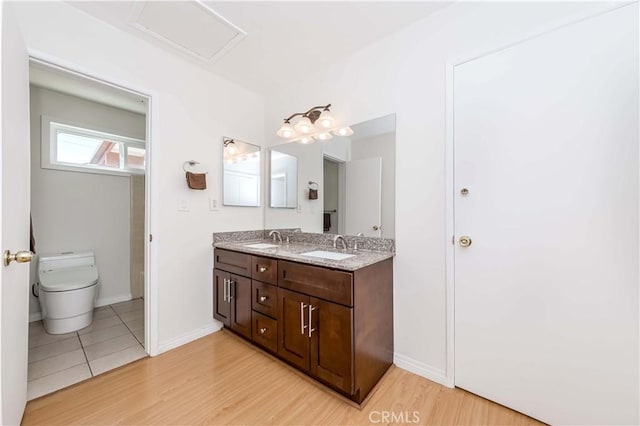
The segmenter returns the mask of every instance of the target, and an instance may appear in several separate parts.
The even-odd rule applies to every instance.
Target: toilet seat
[[[98,272],[95,265],[80,266],[51,270],[40,271],[40,289],[44,291],[53,292],[61,292],[81,289],[95,285],[98,281]]]

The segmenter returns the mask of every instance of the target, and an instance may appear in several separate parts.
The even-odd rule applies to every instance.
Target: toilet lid
[[[91,286],[97,283],[98,279],[98,273],[95,265],[86,265],[84,266],[74,267],[51,270],[40,271],[40,288],[45,291],[66,291],[79,289]]]

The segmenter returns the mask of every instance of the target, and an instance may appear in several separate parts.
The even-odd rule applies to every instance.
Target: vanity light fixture
[[[353,130],[347,126],[341,126],[333,116],[330,111],[331,103],[324,106],[316,106],[309,109],[308,111],[295,113],[284,119],[284,123],[280,129],[276,132],[277,135],[289,141],[296,141],[303,144],[308,144],[312,143],[316,140],[328,140],[332,138],[332,134],[338,136],[348,136],[353,134]],[[300,117],[297,122],[292,125],[291,120],[299,115]]]

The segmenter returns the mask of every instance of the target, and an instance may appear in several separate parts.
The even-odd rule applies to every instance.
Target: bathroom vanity
[[[246,242],[215,243],[214,260],[213,316],[227,328],[359,404],[363,401],[392,363],[393,355],[393,253],[368,251],[353,252],[348,258],[338,250],[319,251],[320,256],[329,256],[335,259],[307,255],[313,247],[307,244],[284,244],[261,248],[270,244],[250,244]]]

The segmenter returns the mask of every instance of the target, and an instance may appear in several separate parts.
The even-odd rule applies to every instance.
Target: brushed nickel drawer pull
[[[265,334],[268,329],[266,327],[262,327],[261,329],[260,327],[259,333],[261,334]]]
[[[229,287],[229,291],[228,300],[230,304],[232,298],[233,298],[232,292],[235,293],[235,292],[236,291],[232,291],[232,285],[234,286],[233,289],[235,290],[235,281],[231,280],[228,281]]]
[[[260,296],[259,298],[260,302],[265,302],[268,298],[268,296]]]
[[[260,267],[258,269],[260,273],[263,273],[267,271],[269,269],[265,266],[258,266]]]
[[[301,334],[304,335],[305,333],[305,328],[307,328],[307,327],[304,323],[304,309],[308,306],[301,302],[300,303],[300,310],[301,330]]]
[[[312,334],[315,330],[315,328],[312,328],[311,323],[312,325],[312,310],[313,312],[316,308],[312,307],[314,306],[310,304],[309,306],[308,315],[308,337],[311,338],[312,336]]]
[[[227,279],[224,279],[223,282],[223,301],[226,302],[227,302]]]

